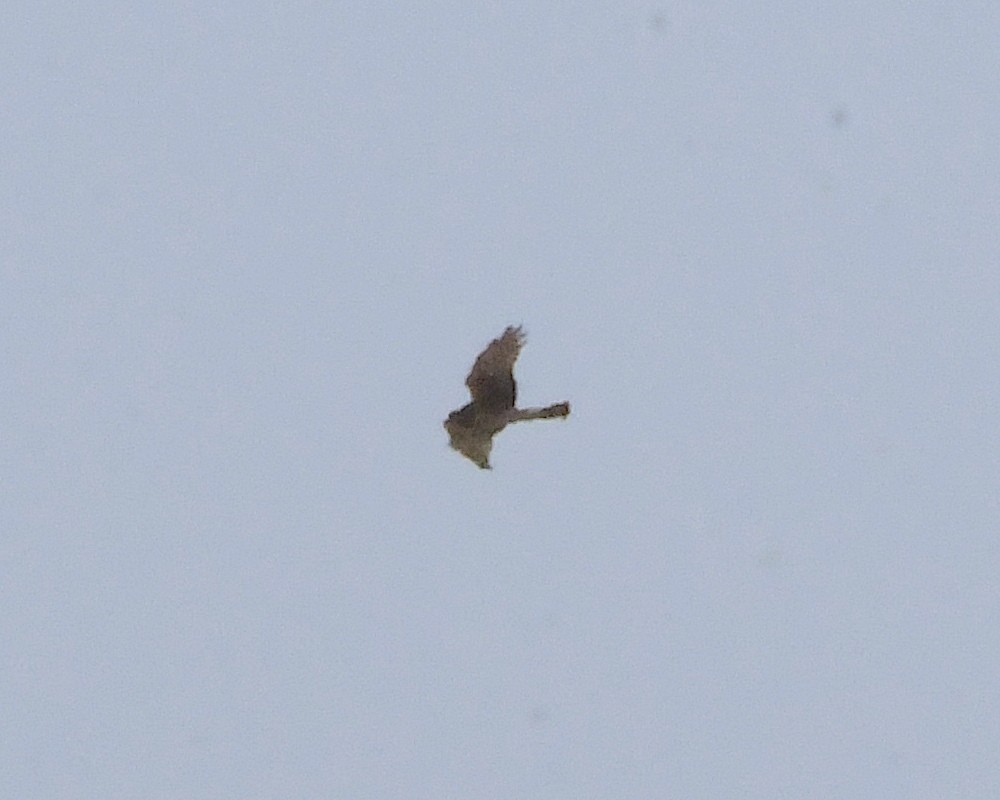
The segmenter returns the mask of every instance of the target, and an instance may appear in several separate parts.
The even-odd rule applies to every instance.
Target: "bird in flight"
[[[443,425],[449,434],[451,447],[461,453],[483,469],[490,469],[489,459],[493,437],[510,423],[528,420],[567,417],[571,411],[568,401],[541,408],[516,409],[516,383],[513,376],[513,367],[525,340],[521,327],[508,326],[499,338],[493,340],[477,358],[466,380],[473,401],[449,414]]]

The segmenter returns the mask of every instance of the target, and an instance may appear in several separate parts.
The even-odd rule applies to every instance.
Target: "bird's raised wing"
[[[493,340],[478,357],[466,381],[474,402],[485,410],[497,410],[514,408],[516,400],[516,383],[513,376],[513,367],[525,340],[521,327],[508,327],[499,338]]]

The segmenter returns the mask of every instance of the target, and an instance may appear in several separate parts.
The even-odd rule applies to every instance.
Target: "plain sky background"
[[[3,389],[0,422],[0,796],[18,800],[140,798],[427,798],[767,798],[1000,798],[1000,3],[982,2],[456,2],[146,3],[6,2],[0,12],[0,233]],[[519,425],[498,437],[489,473],[450,451],[440,421],[468,398],[462,381],[479,349],[513,322],[530,335],[517,370],[524,403],[573,402],[570,420]]]

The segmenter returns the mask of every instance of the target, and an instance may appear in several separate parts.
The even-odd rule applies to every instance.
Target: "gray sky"
[[[435,3],[6,3],[0,14],[3,385],[0,526],[0,796],[14,798],[706,798],[995,798],[1000,795],[1000,470],[998,466],[1000,270],[1000,7],[994,2],[731,2]],[[524,323],[530,338],[517,369],[524,403],[573,402],[571,419],[513,427],[498,438],[488,473],[449,450],[441,419],[468,399],[462,382],[477,352],[509,323]]]

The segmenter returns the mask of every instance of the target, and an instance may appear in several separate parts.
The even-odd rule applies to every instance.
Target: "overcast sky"
[[[839,798],[996,799],[1000,784],[1000,4],[981,2],[350,2],[13,3],[0,9],[0,244],[3,380],[0,438],[0,796],[14,799],[343,798],[347,800]],[[510,323],[529,333],[516,373],[525,405],[571,401],[572,417],[505,430],[485,472],[449,449],[441,420],[468,399],[463,381],[478,351]]]

